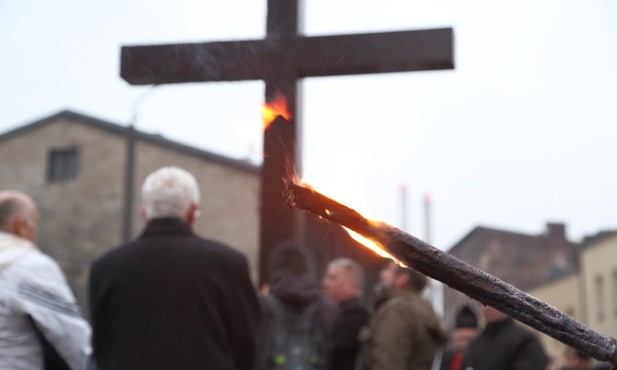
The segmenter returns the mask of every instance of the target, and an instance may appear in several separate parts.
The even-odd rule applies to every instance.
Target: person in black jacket
[[[99,370],[118,369],[191,369],[250,370],[255,366],[257,333],[259,322],[259,303],[249,277],[248,265],[244,255],[221,243],[200,238],[193,233],[192,226],[199,212],[199,190],[195,178],[185,170],[175,167],[164,167],[147,176],[142,188],[142,212],[147,222],[146,228],[136,241],[114,249],[96,260],[92,265],[89,286],[89,299],[93,329],[93,355]]]
[[[363,272],[361,266],[353,260],[348,258],[337,258],[329,263],[322,281],[324,293],[338,304],[339,310],[339,315],[334,327],[334,346],[332,360],[330,368],[334,370],[355,370],[360,344],[358,338],[359,330],[369,321],[369,312],[367,306],[361,298],[361,294],[363,282]]]
[[[548,365],[548,359],[538,339],[529,331],[515,323],[513,319],[501,312],[489,306],[483,306],[482,310],[486,323],[484,331],[470,343],[465,356],[463,369],[476,370],[545,370]]]

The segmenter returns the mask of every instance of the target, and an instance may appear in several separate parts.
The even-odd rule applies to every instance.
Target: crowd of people
[[[479,312],[467,306],[459,310],[453,330],[446,334],[442,321],[422,294],[428,282],[425,276],[389,261],[381,271],[370,302],[363,297],[364,286],[363,267],[350,258],[338,258],[330,261],[320,283],[311,276],[303,249],[292,241],[281,243],[269,257],[268,285],[257,292],[252,283],[246,257],[229,246],[197,236],[191,228],[199,215],[200,189],[193,175],[179,167],[164,167],[150,174],[143,183],[141,194],[145,229],[135,241],[114,248],[92,262],[89,284],[90,322],[85,320],[58,264],[39,250],[35,244],[38,218],[37,206],[31,197],[19,191],[0,191],[0,369],[142,369],[373,370],[538,370],[553,369],[538,339],[530,332],[499,311],[484,305]],[[563,370],[592,370],[593,359],[569,347],[564,354]]]

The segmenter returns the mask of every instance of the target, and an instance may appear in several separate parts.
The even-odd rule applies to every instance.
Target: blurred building
[[[577,269],[569,275],[546,282],[530,289],[528,293],[548,303],[577,320],[585,324],[598,333],[612,337],[617,337],[617,232],[612,231],[608,232],[601,232],[591,237],[585,238],[581,245],[577,261]],[[547,352],[559,362],[565,350],[565,345],[554,339],[542,333],[538,333]]]
[[[566,228],[564,224],[554,223],[548,223],[544,232],[538,235],[531,235],[502,230],[483,227],[477,227],[451,248],[449,253],[462,260],[523,290],[572,273],[576,267],[576,256],[577,244],[566,239]],[[469,303],[474,304],[467,296],[449,287],[444,287],[445,321],[451,323],[455,313],[462,306]]]
[[[153,135],[70,111],[64,111],[0,135],[0,189],[16,189],[32,195],[40,209],[40,229],[37,242],[40,248],[59,262],[82,307],[86,308],[86,288],[89,264],[94,258],[127,239],[137,236],[144,225],[140,215],[139,196],[140,187],[147,174],[162,166],[175,165],[185,168],[196,176],[202,191],[202,214],[195,224],[196,234],[225,242],[247,254],[254,278],[257,274],[259,185],[259,167],[244,161],[236,160],[174,142],[157,135]]]
[[[581,283],[578,271],[573,271],[572,273],[543,283],[536,287],[530,288],[527,293],[543,301],[548,303],[577,320],[581,322],[585,322],[585,304],[582,296]],[[561,365],[560,361],[566,349],[566,345],[551,337],[542,333],[536,331],[548,356],[556,361]]]
[[[580,256],[580,265],[581,293],[585,306],[584,313],[585,321],[590,327],[599,332],[617,338],[617,232],[602,232],[593,237],[585,239]]]

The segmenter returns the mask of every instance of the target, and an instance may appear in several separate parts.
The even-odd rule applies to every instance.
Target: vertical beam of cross
[[[289,115],[289,122],[279,116],[270,124],[264,133],[263,149],[264,157],[261,180],[260,229],[260,251],[259,255],[260,279],[262,284],[269,280],[268,259],[271,252],[282,241],[297,238],[301,227],[298,212],[285,205],[282,195],[284,188],[283,180],[291,174],[301,172],[298,139],[300,119],[297,114],[298,70],[293,60],[286,60],[291,54],[279,46],[274,65],[266,68],[265,85],[266,101],[271,101],[279,96],[284,97]],[[285,45],[288,39],[294,38],[299,34],[298,0],[286,1],[268,0],[267,32],[266,41],[275,44]]]

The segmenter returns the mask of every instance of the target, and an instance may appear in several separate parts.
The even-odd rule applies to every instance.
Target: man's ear
[[[13,234],[17,236],[22,237],[24,236],[24,230],[23,228],[27,226],[25,220],[20,216],[16,216],[12,221],[11,225],[11,229],[12,233]]]
[[[200,214],[199,205],[195,203],[191,203],[191,204],[188,210],[185,218],[187,223],[192,226]]]
[[[148,221],[148,218],[149,216],[145,206],[143,205],[141,205],[140,208],[140,213],[144,221]]]

